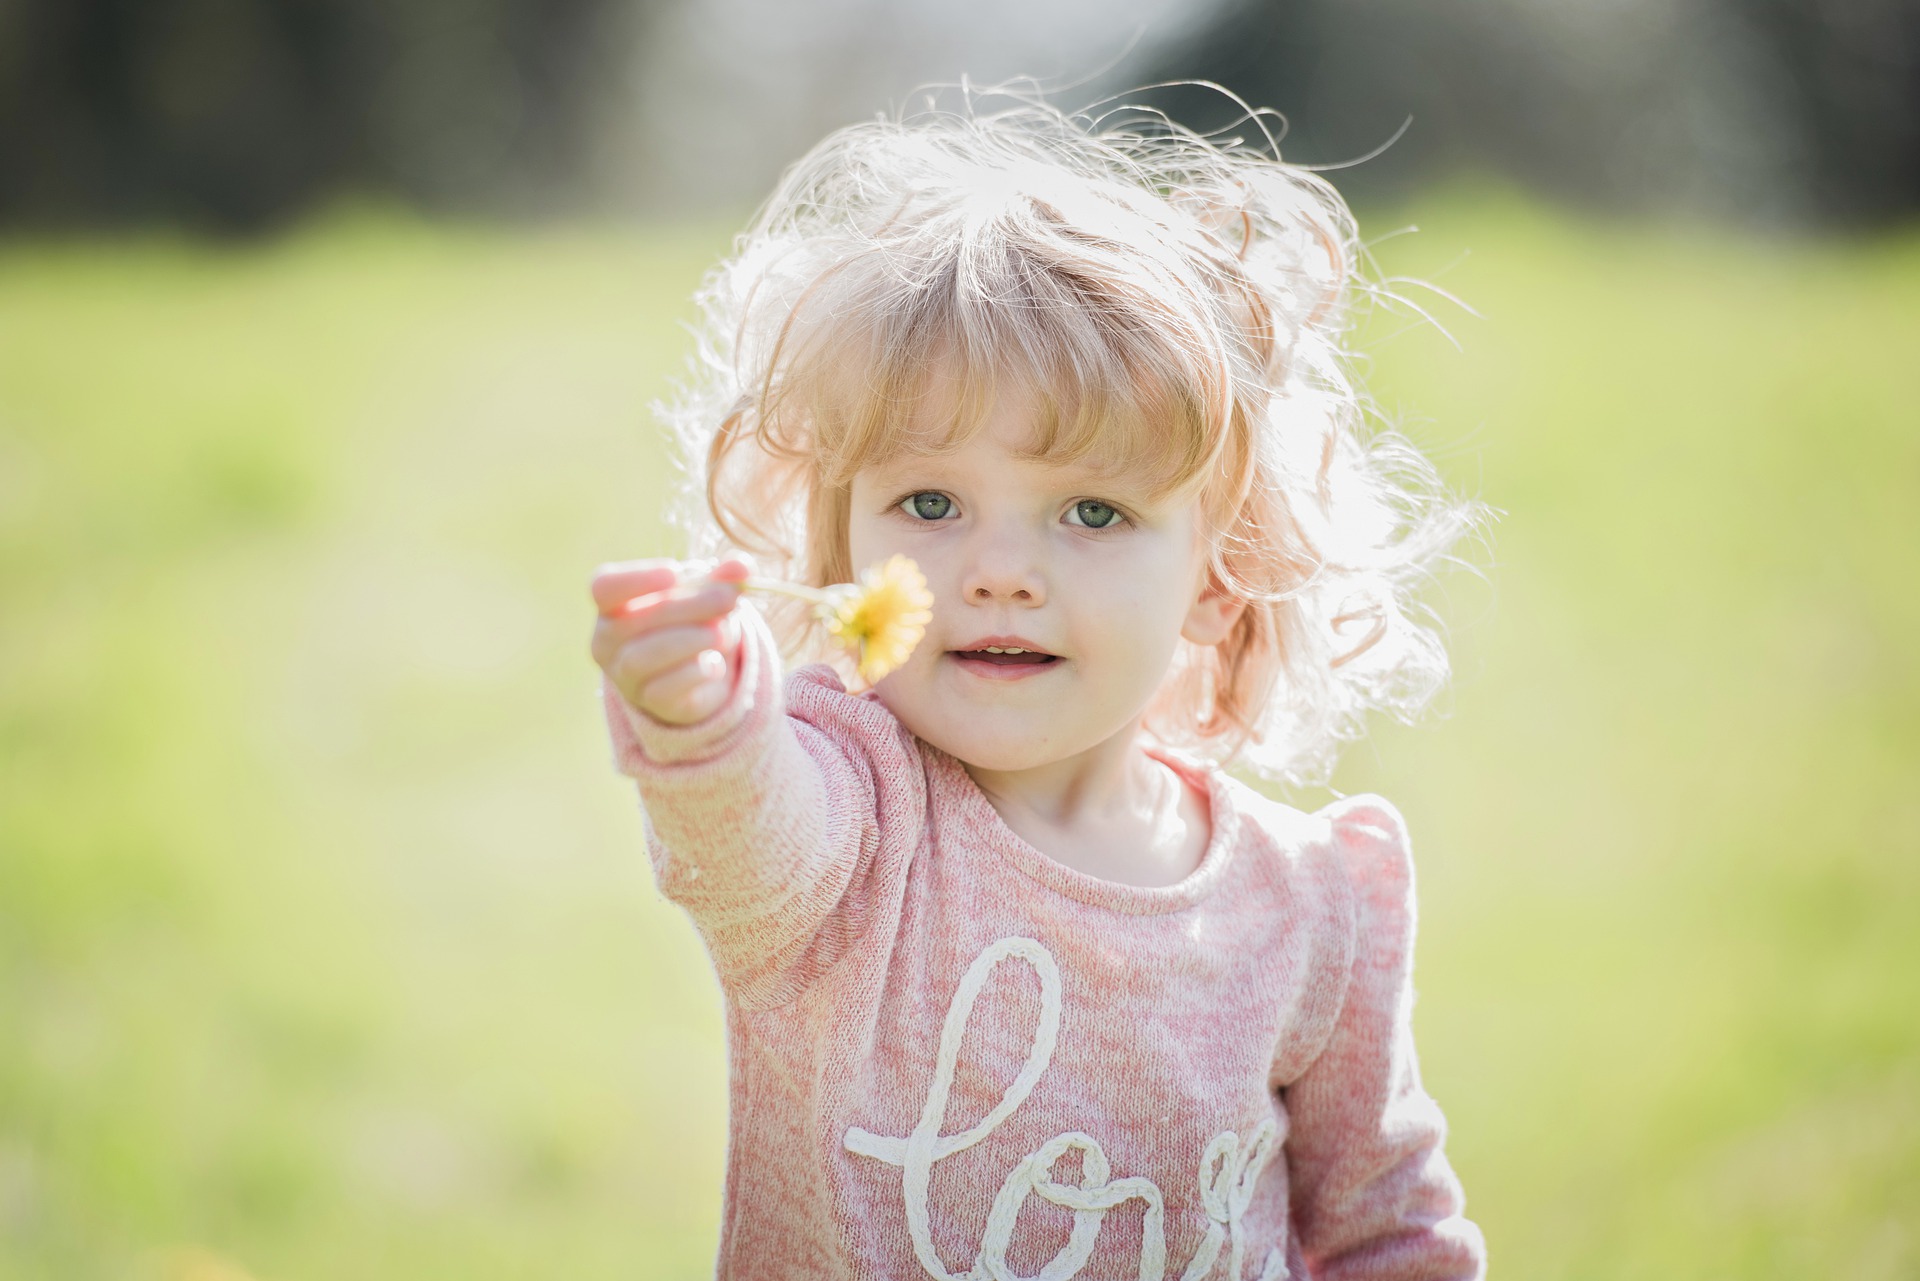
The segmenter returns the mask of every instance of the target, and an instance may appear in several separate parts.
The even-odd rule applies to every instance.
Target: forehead
[[[904,433],[884,455],[871,459],[863,470],[882,481],[948,476],[1051,487],[1097,484],[1145,498],[1164,488],[1165,467],[1127,448],[1118,435],[1093,441],[1090,448],[1071,453],[1062,447],[1059,435],[1046,433],[1031,406],[1003,402],[974,424],[948,422],[944,430]]]

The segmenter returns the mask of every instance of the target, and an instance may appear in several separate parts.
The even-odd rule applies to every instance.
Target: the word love
[[[938,1161],[981,1142],[1024,1102],[1051,1061],[1060,1027],[1062,985],[1058,966],[1048,950],[1035,940],[1010,936],[989,945],[965,972],[945,1019],[932,1080],[917,1125],[907,1137],[882,1136],[851,1126],[843,1141],[848,1150],[901,1168],[905,1212],[914,1251],[924,1270],[938,1281],[1070,1281],[1089,1261],[1106,1215],[1130,1200],[1143,1202],[1143,1236],[1138,1275],[1141,1281],[1166,1281],[1165,1198],[1155,1182],[1140,1176],[1113,1178],[1107,1155],[1095,1139],[1078,1131],[1059,1134],[1013,1166],[993,1200],[977,1257],[967,1272],[950,1272],[934,1250],[930,1227],[929,1191],[932,1168]],[[974,1004],[1000,961],[1022,959],[1037,972],[1041,985],[1041,1013],[1024,1064],[1003,1096],[974,1127],[957,1134],[941,1134],[961,1045]],[[1179,1281],[1197,1281],[1212,1276],[1224,1253],[1228,1279],[1241,1281],[1244,1252],[1241,1221],[1262,1170],[1274,1154],[1276,1124],[1269,1118],[1245,1141],[1229,1130],[1214,1137],[1198,1161],[1199,1198],[1210,1220],[1207,1232]],[[1074,1212],[1068,1243],[1031,1278],[1014,1273],[1005,1261],[1020,1210],[1031,1195]],[[1054,1164],[1077,1150],[1082,1172],[1077,1186],[1054,1181]],[[1287,1269],[1280,1250],[1268,1250],[1259,1281],[1285,1281]]]

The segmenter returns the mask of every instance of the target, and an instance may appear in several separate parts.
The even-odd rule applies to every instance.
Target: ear
[[[1191,643],[1208,646],[1217,645],[1227,638],[1246,606],[1245,601],[1225,593],[1210,573],[1206,586],[1190,608],[1180,635]]]

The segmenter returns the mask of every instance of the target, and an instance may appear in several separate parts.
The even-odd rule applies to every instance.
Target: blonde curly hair
[[[1263,148],[1193,133],[1144,108],[1068,115],[1035,94],[999,92],[1012,106],[986,112],[981,94],[962,89],[962,103],[838,130],[795,164],[701,290],[696,375],[663,413],[681,448],[684,481],[675,517],[696,556],[744,549],[776,572],[821,586],[850,579],[849,496],[853,474],[901,451],[937,452],[964,444],[1003,394],[1024,394],[1038,409],[1034,457],[1055,461],[1122,458],[1155,478],[1158,497],[1193,491],[1211,533],[1210,585],[1248,604],[1219,646],[1181,645],[1143,725],[1158,741],[1293,783],[1324,780],[1340,741],[1357,737],[1371,708],[1409,719],[1448,678],[1437,625],[1412,592],[1485,508],[1447,495],[1430,463],[1398,433],[1368,429],[1341,340],[1355,293],[1382,294],[1354,271],[1359,248],[1351,213],[1328,182]],[[835,659],[805,611],[771,607],[770,618],[791,661]],[[932,432],[924,415],[932,369],[961,390]]]

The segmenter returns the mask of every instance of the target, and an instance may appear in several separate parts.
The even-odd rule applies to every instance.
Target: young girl
[[[804,613],[741,599],[745,560],[611,564],[595,576],[597,658],[618,768],[638,782],[658,886],[694,917],[726,991],[732,1110],[719,1274],[747,1278],[1467,1278],[1483,1274],[1483,1244],[1442,1151],[1444,1119],[1421,1085],[1411,1035],[1412,868],[1400,816],[1382,799],[1358,796],[1305,815],[1224,774],[1232,759],[1277,780],[1318,775],[1370,708],[1409,712],[1445,677],[1445,655],[1405,602],[1412,583],[1472,516],[1404,442],[1362,435],[1338,340],[1356,245],[1345,206],[1324,182],[1263,153],[1215,144],[1150,117],[1094,122],[1028,102],[995,116],[970,109],[842,130],[796,165],[704,292],[706,378],[679,416],[712,526],[696,551],[744,550],[790,577],[826,586],[897,553],[919,564],[935,602],[925,636],[900,667],[865,689]],[[816,660],[782,677],[783,654]]]

